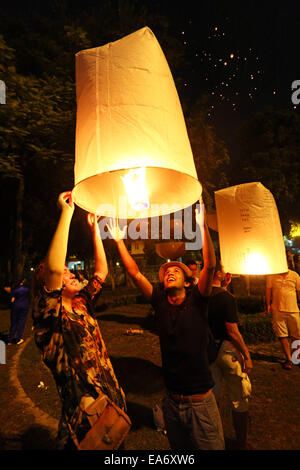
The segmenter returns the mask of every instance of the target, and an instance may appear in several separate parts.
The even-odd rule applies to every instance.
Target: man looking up
[[[173,450],[183,450],[187,449],[200,450],[224,450],[224,439],[221,421],[215,398],[212,392],[213,382],[207,355],[208,331],[207,308],[215,266],[215,255],[213,246],[206,223],[204,221],[204,205],[201,203],[201,212],[196,210],[196,221],[202,230],[203,246],[202,250],[204,263],[197,286],[193,286],[189,268],[182,263],[175,261],[163,264],[159,271],[159,278],[161,285],[154,287],[142,273],[128,251],[123,240],[126,229],[121,230],[115,221],[110,223],[108,227],[110,232],[116,243],[123,262],[127,271],[135,283],[154,308],[156,326],[160,341],[163,375],[168,394],[163,401],[162,406],[167,433],[170,445]]]

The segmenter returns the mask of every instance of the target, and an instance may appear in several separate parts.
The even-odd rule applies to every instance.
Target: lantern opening
[[[146,179],[146,170],[143,166],[143,168],[130,169],[127,174],[123,177],[121,177],[122,181],[123,181],[130,205],[134,210],[139,211],[145,210],[149,208],[149,199],[147,190]]]
[[[247,256],[245,262],[245,272],[248,274],[257,274],[255,275],[264,274],[268,274],[271,272],[269,264],[266,259],[262,254],[253,252],[248,255]]]

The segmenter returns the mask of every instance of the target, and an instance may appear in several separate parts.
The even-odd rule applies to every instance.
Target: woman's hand
[[[116,243],[124,239],[125,235],[126,235],[127,225],[125,225],[123,229],[120,229],[118,219],[112,219],[112,217],[107,225],[106,225],[111,236],[115,241]]]
[[[87,218],[88,225],[89,225],[93,234],[96,234],[100,236],[100,233],[98,223],[99,218],[98,218],[96,214],[92,213],[88,213]]]
[[[74,210],[74,204],[72,200],[72,193],[71,191],[67,191],[62,193],[61,193],[58,198],[58,207],[63,211],[70,211],[71,214],[73,214]]]

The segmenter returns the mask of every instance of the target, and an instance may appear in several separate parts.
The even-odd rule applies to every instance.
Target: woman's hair
[[[34,297],[38,294],[42,286],[44,285],[45,281],[45,261],[43,260],[35,269],[32,284],[32,293]]]

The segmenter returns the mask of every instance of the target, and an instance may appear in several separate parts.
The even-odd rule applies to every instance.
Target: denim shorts
[[[224,438],[222,424],[217,404],[213,393],[211,393],[199,402],[194,402],[190,401],[186,403],[179,403],[175,401],[168,394],[163,400],[162,407],[167,434],[168,439],[172,450],[224,450]]]

